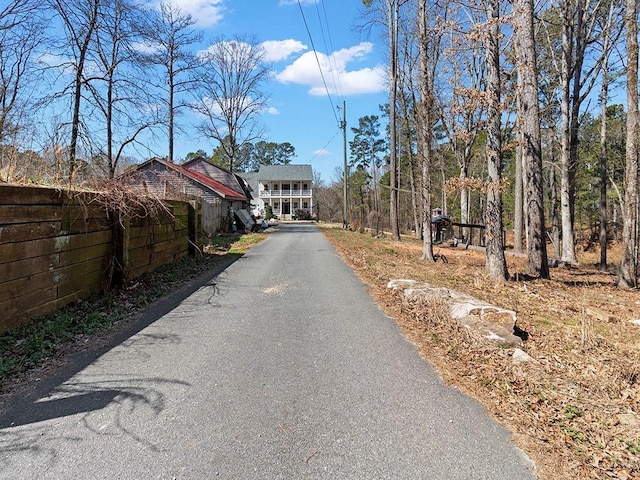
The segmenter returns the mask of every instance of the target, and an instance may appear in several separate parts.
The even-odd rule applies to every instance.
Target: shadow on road
[[[134,404],[142,403],[157,410],[162,408],[162,400],[157,398],[158,392],[152,388],[140,388],[140,385],[159,383],[178,383],[188,386],[190,385],[171,379],[135,379],[135,386],[128,381],[120,382],[112,388],[81,383],[67,388],[63,384],[113,348],[129,341],[132,337],[170,312],[199,289],[215,286],[215,278],[239,259],[242,255],[227,255],[223,262],[210,271],[198,278],[193,280],[135,315],[134,320],[126,329],[116,333],[101,347],[70,355],[68,363],[51,377],[43,379],[30,394],[24,397],[15,394],[8,396],[5,410],[0,412],[0,430],[81,413],[86,413],[103,409],[116,400]],[[175,334],[166,339],[151,335],[146,335],[137,342],[131,341],[130,347],[139,342],[175,342],[180,340]]]

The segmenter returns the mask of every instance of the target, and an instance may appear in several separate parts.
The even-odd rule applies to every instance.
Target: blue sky
[[[342,111],[333,108],[346,101],[348,141],[352,139],[351,127],[357,126],[358,119],[365,115],[380,115],[379,106],[387,101],[385,83],[385,45],[374,33],[367,37],[356,28],[362,11],[361,0],[300,0],[318,57],[317,61],[297,0],[173,0],[173,4],[192,16],[197,22],[195,26],[203,31],[203,48],[222,35],[229,38],[235,35],[254,36],[257,43],[262,43],[272,63],[273,77],[264,89],[270,94],[269,111],[262,116],[265,140],[279,143],[288,141],[295,147],[297,155],[293,163],[310,163],[326,182],[336,177],[335,170],[343,164],[343,139],[336,116],[342,120]],[[176,138],[176,158],[181,158],[189,152],[202,149],[209,153],[215,148],[210,140],[202,137],[189,125],[194,116],[185,112],[177,120],[187,130]],[[330,94],[329,100],[318,66],[319,59]],[[152,149],[165,156],[166,146],[159,144]]]

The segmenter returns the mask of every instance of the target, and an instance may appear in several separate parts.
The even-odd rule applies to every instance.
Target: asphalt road
[[[534,478],[532,463],[513,445],[507,432],[490,419],[478,402],[443,384],[433,368],[419,357],[414,346],[405,340],[394,322],[375,306],[364,287],[313,224],[282,224],[280,230],[223,271],[164,308],[149,310],[143,328],[101,355],[15,405],[0,420],[0,479],[409,479],[458,479],[525,480]]]

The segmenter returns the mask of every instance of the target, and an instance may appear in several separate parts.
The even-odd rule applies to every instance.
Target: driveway
[[[212,277],[160,315],[150,308],[143,328],[68,377],[22,401],[0,418],[0,479],[388,479],[450,479],[525,480],[534,478],[532,465],[512,443],[509,433],[492,420],[478,402],[443,383],[435,371],[404,338],[393,320],[376,307],[366,289],[313,224],[281,224],[278,231],[219,274]]]

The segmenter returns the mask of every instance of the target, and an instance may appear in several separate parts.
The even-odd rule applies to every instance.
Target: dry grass
[[[437,248],[435,252],[445,254],[449,263],[428,264],[420,261],[421,245],[411,238],[398,242],[326,227],[324,233],[345,260],[371,288],[372,293],[388,314],[396,318],[408,337],[417,345],[422,355],[438,367],[444,379],[479,399],[498,420],[512,431],[516,442],[536,462],[540,479],[640,479],[640,326],[633,326],[628,320],[640,318],[640,295],[637,290],[626,291],[615,288],[615,277],[591,266],[598,258],[593,254],[581,254],[578,268],[552,270],[552,280],[518,281],[496,284],[488,280],[484,271],[484,254],[477,251]],[[517,312],[519,327],[529,335],[523,349],[535,359],[536,363],[516,364],[512,361],[513,350],[475,342],[447,320],[446,309],[436,301],[408,304],[384,287],[392,278],[409,278],[459,290]],[[525,271],[525,258],[508,257],[510,275]]]

